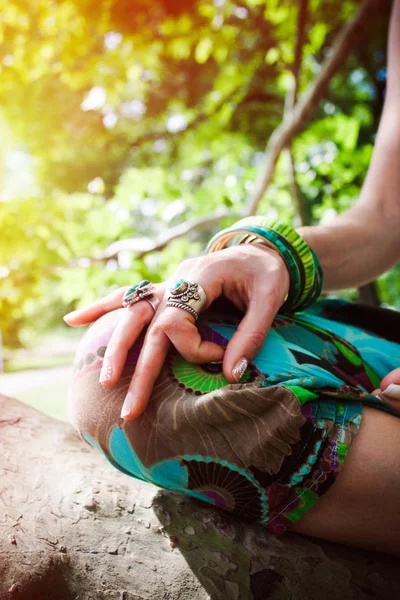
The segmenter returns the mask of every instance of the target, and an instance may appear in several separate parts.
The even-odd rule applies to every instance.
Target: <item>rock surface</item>
[[[15,400],[0,395],[0,600],[262,600],[267,599],[316,600],[388,598],[400,598],[400,570],[397,558],[321,542],[289,533],[277,539],[258,526],[240,522],[231,516],[203,505],[192,499],[162,491],[148,484],[129,478],[115,470],[101,455],[84,443],[70,426],[50,418]]]

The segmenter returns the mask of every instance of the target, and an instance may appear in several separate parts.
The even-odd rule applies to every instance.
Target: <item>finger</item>
[[[260,289],[250,300],[246,313],[228,344],[225,354],[223,364],[224,375],[230,383],[238,383],[243,376],[249,363],[256,355],[262,347],[279,307],[279,303],[275,297],[273,291],[269,290],[265,294]]]
[[[170,345],[170,341],[168,337],[159,327],[155,319],[153,323],[149,328],[146,334],[143,346],[121,412],[121,417],[128,421],[137,418],[145,409],[150,399],[154,384],[162,369]]]
[[[123,314],[112,334],[105,353],[99,380],[102,385],[107,387],[116,383],[121,376],[126,362],[128,352],[139,336],[144,327],[149,324],[154,316],[154,310],[148,302],[144,301],[140,301],[120,310]]]
[[[380,395],[389,402],[397,402],[397,407],[400,400],[400,368],[397,368],[389,373],[381,382],[380,390],[378,390],[378,395]]]
[[[122,299],[126,290],[129,289],[129,286],[125,286],[92,303],[87,306],[69,313],[63,317],[64,321],[69,325],[75,327],[84,325],[93,322],[105,314],[111,311],[122,307]]]
[[[203,363],[222,360],[224,355],[225,349],[213,342],[202,340],[198,329],[194,321],[194,317],[183,309],[171,307],[167,307],[160,316],[159,325],[162,330],[168,337],[182,357],[189,362],[202,364]]]
[[[160,313],[160,317],[158,323],[163,332],[166,334],[182,357],[189,362],[200,364],[213,361],[221,361],[225,352],[224,348],[213,342],[206,340],[202,340],[198,329],[195,323],[195,317],[189,312],[182,308],[165,306],[165,309]],[[223,279],[219,274],[215,264],[212,270],[203,268],[200,272],[200,268],[196,265],[197,275],[192,277],[191,274],[193,268],[189,262],[188,269],[184,269],[185,273],[184,278],[189,281],[194,281],[202,287],[206,295],[206,303],[203,310],[207,307],[222,294],[222,285]],[[168,284],[164,302],[166,304],[170,293]],[[184,273],[180,272],[178,276],[182,277]]]
[[[91,323],[110,311],[115,310],[122,307],[122,300],[125,293],[131,286],[125,286],[114,291],[102,298],[92,303],[85,307],[69,313],[63,317],[65,322],[70,326],[75,327],[85,325]],[[159,285],[155,285],[154,293],[160,300],[163,294],[163,286]]]

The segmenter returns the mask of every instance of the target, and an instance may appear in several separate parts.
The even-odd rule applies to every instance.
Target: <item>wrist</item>
[[[259,251],[265,255],[269,255],[276,265],[280,275],[279,276],[283,287],[284,295],[282,302],[286,299],[289,293],[291,278],[289,269],[283,258],[279,252],[275,247],[270,247],[265,244],[261,243],[249,245],[249,246]]]
[[[290,226],[278,221],[272,221],[260,216],[243,218],[229,228],[221,231],[212,238],[207,247],[207,253],[215,252],[231,246],[262,244],[277,251],[285,263],[290,278],[289,293],[281,309],[284,312],[294,312],[303,310],[320,296],[323,279],[323,274],[318,258],[302,237]]]

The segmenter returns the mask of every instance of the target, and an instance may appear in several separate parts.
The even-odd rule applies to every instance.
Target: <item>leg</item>
[[[335,483],[300,520],[293,524],[292,530],[304,534],[346,544],[391,553],[400,557],[400,419],[373,409],[365,408],[359,432],[352,443],[343,467]]]
[[[70,410],[71,418],[86,440],[102,450],[113,465],[126,473],[176,491],[184,492],[268,525],[282,514],[280,500],[289,487],[281,485],[295,466],[296,453],[304,454],[306,446],[319,432],[305,418],[294,395],[283,386],[259,387],[265,376],[255,368],[246,374],[244,384],[228,385],[212,365],[206,365],[207,369],[185,363],[176,356],[168,362],[146,413],[136,421],[125,423],[118,417],[138,353],[138,348],[132,348],[121,382],[106,391],[98,382],[102,357],[113,327],[120,313],[115,311],[96,322],[83,340],[77,360],[75,377],[70,396]],[[400,451],[397,441],[400,437],[400,419],[371,408],[365,408],[360,430],[352,442],[345,462],[335,482],[300,519],[290,527],[293,531],[338,542],[384,551],[400,555],[400,510],[397,505],[400,494]],[[296,497],[285,496],[283,504],[298,506]],[[213,330],[214,342],[220,335]]]

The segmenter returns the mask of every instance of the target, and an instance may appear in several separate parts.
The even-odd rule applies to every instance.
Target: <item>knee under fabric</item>
[[[323,300],[305,312],[290,316],[278,315],[262,349],[247,369],[240,384],[228,384],[219,364],[196,365],[189,363],[172,350],[155,385],[150,403],[143,415],[131,422],[120,419],[120,412],[143,342],[143,333],[130,350],[122,377],[115,385],[105,389],[98,381],[105,350],[121,311],[115,311],[98,320],[85,334],[77,354],[69,397],[70,418],[86,442],[101,451],[114,467],[126,474],[176,492],[188,494],[224,509],[233,511],[240,517],[259,522],[275,533],[282,533],[318,500],[330,487],[339,473],[351,443],[359,428],[364,404],[397,415],[390,406],[369,393],[378,386],[381,378],[394,368],[400,354],[400,344],[368,331],[361,325],[333,319],[345,313],[346,303]],[[226,346],[237,328],[239,317],[207,310],[198,322],[201,338]]]

